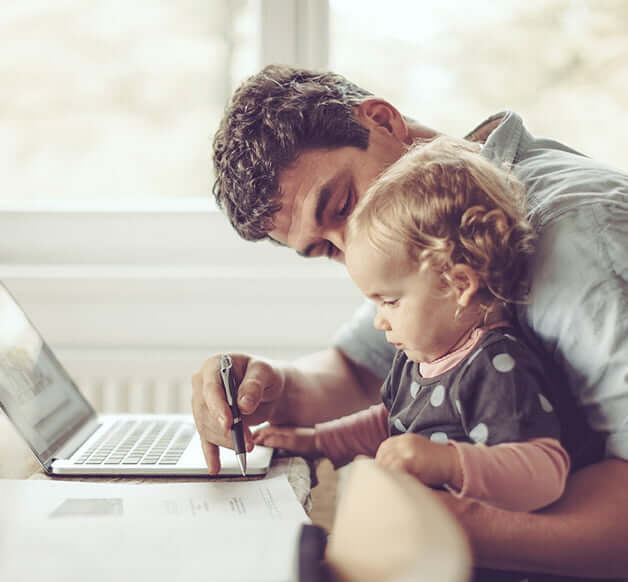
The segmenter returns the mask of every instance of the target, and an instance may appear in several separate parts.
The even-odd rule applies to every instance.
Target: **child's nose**
[[[374,318],[373,324],[376,330],[385,331],[390,330],[390,325],[378,310]]]

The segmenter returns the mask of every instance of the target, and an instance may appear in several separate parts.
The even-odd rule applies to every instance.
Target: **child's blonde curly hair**
[[[401,244],[406,251],[410,267],[428,265],[436,269],[447,279],[449,271],[454,264],[467,264],[477,273],[482,290],[484,307],[490,311],[500,304],[518,303],[525,299],[525,275],[527,259],[534,251],[534,232],[526,217],[524,186],[513,174],[492,164],[480,154],[478,144],[443,136],[428,142],[418,142],[403,156],[380,176],[365,194],[350,217],[347,229],[348,240],[357,235],[366,237],[373,246],[390,255],[392,247]]]

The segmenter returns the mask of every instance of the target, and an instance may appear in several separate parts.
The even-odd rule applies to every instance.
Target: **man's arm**
[[[310,426],[360,410],[380,401],[379,391],[382,381],[365,368],[357,365],[345,356],[342,351],[335,347],[297,359],[284,369],[285,381],[283,396],[270,420],[275,424],[292,424],[300,426]]]
[[[615,459],[608,459],[578,471],[569,478],[563,497],[553,505],[536,513],[512,513],[475,502],[459,500],[448,494],[440,494],[442,500],[455,515],[469,536],[476,565],[489,568],[603,578],[628,578],[628,502],[628,462]]]

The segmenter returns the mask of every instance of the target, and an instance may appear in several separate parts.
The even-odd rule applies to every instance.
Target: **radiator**
[[[144,377],[138,378],[96,377],[78,377],[75,381],[82,393],[97,411],[101,413],[108,413],[129,412],[133,413],[148,412],[165,413],[169,412],[182,413],[190,413],[192,391],[189,377],[174,377],[169,379]]]

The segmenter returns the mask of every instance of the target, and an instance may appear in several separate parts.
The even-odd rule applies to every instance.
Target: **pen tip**
[[[242,476],[246,476],[246,459],[244,454],[240,452],[237,456],[238,461]]]

